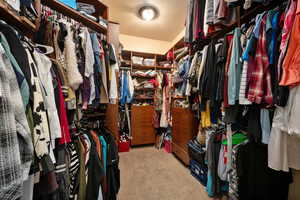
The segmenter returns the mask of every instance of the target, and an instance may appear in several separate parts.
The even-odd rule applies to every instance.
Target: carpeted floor
[[[209,200],[204,188],[195,178],[190,175],[189,169],[185,167],[171,154],[166,153],[162,150],[158,150],[153,147],[143,147],[141,148],[133,148],[129,153],[120,153],[121,186],[121,188],[118,197],[119,200]]]

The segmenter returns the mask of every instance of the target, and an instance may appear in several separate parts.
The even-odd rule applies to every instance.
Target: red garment
[[[269,67],[269,63],[267,51],[266,30],[266,23],[267,15],[265,15],[262,20],[262,21],[260,25],[260,33],[257,44],[257,49],[255,57],[254,66],[250,69],[254,70],[250,72],[249,88],[247,97],[249,101],[259,104],[265,103],[269,105],[273,103],[272,89],[271,82],[271,76]]]
[[[59,144],[63,144],[71,142],[70,134],[69,129],[68,121],[66,111],[65,105],[65,101],[63,95],[61,85],[61,83],[58,79],[58,84],[59,92],[60,104],[59,115],[61,130],[62,136],[59,140]]]
[[[226,63],[225,65],[224,82],[224,103],[223,101],[224,107],[229,107],[228,98],[228,73],[230,62],[230,60],[232,52],[233,41],[232,38],[233,40],[233,35],[230,35],[230,37],[227,37],[228,42],[229,46],[228,50]]]
[[[155,88],[159,86],[159,84],[157,80],[156,79],[152,79],[148,81],[151,83],[152,83]]]

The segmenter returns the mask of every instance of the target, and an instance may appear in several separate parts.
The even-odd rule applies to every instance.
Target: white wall
[[[169,50],[183,37],[185,33],[185,29],[183,29],[174,39],[173,41],[168,41],[156,40],[142,37],[138,37],[124,34],[120,34],[119,37],[120,41],[123,45],[124,46],[124,50],[140,52],[158,54],[166,54],[168,50]]]
[[[149,39],[149,38],[130,36],[131,35],[120,34],[119,39],[120,37],[120,42],[123,44],[124,48],[124,50],[140,52],[158,54],[165,54],[168,50],[171,44],[171,42]]]

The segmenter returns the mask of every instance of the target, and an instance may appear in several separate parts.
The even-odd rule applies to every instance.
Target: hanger
[[[20,39],[24,46],[26,46],[32,53],[34,51],[35,47],[35,46],[29,39],[22,35],[21,35]]]

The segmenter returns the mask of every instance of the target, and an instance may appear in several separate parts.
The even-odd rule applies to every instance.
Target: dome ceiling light
[[[158,10],[153,6],[147,5],[142,7],[138,10],[138,14],[141,19],[145,21],[151,21],[158,17]]]

